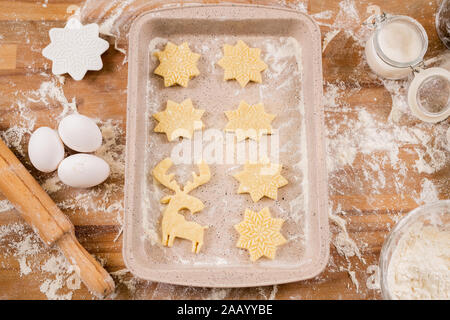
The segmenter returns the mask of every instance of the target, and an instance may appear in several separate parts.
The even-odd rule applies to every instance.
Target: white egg
[[[66,146],[75,151],[82,152],[94,152],[102,145],[102,137],[100,129],[92,119],[83,115],[77,114],[72,114],[62,119],[60,123],[59,122],[58,132],[62,140]]]
[[[57,169],[58,165],[64,159],[64,146],[56,131],[48,127],[41,127],[34,131],[30,138],[28,145],[28,155],[33,166],[40,171],[45,172],[51,172]]]
[[[64,159],[60,164],[58,168],[58,176],[63,183],[69,186],[77,188],[87,188],[95,186],[106,180],[110,173],[110,168],[107,162],[96,156],[89,154],[74,154]]]

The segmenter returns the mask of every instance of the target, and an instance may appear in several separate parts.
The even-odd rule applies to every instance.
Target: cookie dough
[[[159,122],[153,131],[166,134],[169,141],[172,141],[177,138],[180,137],[192,138],[193,132],[196,130],[201,130],[204,126],[201,120],[204,110],[194,109],[191,99],[187,99],[179,104],[173,101],[168,100],[166,108],[164,111],[156,113],[152,116]]]
[[[187,42],[185,42],[179,46],[176,45],[169,41],[163,51],[155,52],[154,54],[160,61],[160,65],[155,69],[154,73],[163,77],[165,88],[177,84],[187,88],[188,83],[191,78],[200,74],[197,65],[200,55],[191,51]]]
[[[245,87],[250,80],[258,83],[262,82],[261,72],[267,68],[267,66],[260,58],[261,50],[258,48],[250,48],[246,43],[239,39],[235,46],[225,44],[223,49],[224,53],[223,58],[218,61],[218,65],[224,69],[224,80],[236,79],[242,87]]]
[[[248,138],[259,140],[263,134],[271,134],[272,130],[271,123],[276,116],[265,112],[263,104],[259,103],[255,105],[250,105],[244,101],[241,101],[237,110],[225,111],[225,115],[229,120],[225,128],[225,131],[236,132],[237,140],[241,141]]]
[[[265,196],[275,200],[277,199],[277,194],[278,188],[285,186],[289,182],[281,175],[282,165],[278,164],[272,164],[267,160],[263,160],[254,164],[249,162],[244,165],[244,170],[232,176],[240,182],[240,185],[238,189],[238,193],[249,193],[253,201],[256,202]]]
[[[240,235],[237,244],[237,248],[247,249],[250,254],[250,260],[255,261],[261,257],[265,256],[271,259],[275,258],[277,246],[283,245],[287,241],[280,232],[284,220],[280,219],[272,218],[269,210],[267,207],[256,213],[246,208],[244,220],[238,224],[234,226],[236,230]]]
[[[167,172],[173,164],[171,158],[166,158],[159,163],[152,171],[153,177],[160,183],[174,192],[174,195],[167,196],[161,199],[161,203],[168,204],[163,213],[162,224],[162,244],[171,248],[176,237],[186,239],[192,241],[192,252],[198,253],[203,245],[204,231],[207,227],[191,221],[186,221],[185,217],[179,212],[184,209],[189,210],[193,214],[203,210],[204,206],[203,202],[198,198],[188,195],[189,192],[209,181],[211,176],[209,166],[205,163],[198,164],[199,174],[193,173],[193,180],[188,182],[183,189],[179,186],[176,180],[173,180],[174,174],[168,174]]]

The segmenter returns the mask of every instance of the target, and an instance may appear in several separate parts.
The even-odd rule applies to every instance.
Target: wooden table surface
[[[130,274],[120,271],[114,275],[117,285],[117,291],[113,298],[129,299],[206,298],[349,299],[380,299],[380,291],[368,284],[376,275],[376,266],[384,239],[396,219],[418,205],[417,196],[422,191],[424,178],[433,183],[439,198],[449,198],[450,167],[448,149],[444,154],[447,164],[435,171],[419,173],[416,168],[417,154],[410,150],[428,148],[426,143],[402,145],[398,155],[405,167],[399,168],[380,160],[379,166],[387,179],[384,186],[375,188],[372,179],[365,178],[367,162],[385,157],[386,150],[368,154],[358,153],[351,166],[338,168],[329,173],[329,191],[332,213],[345,220],[348,233],[362,256],[346,254],[335,238],[343,235],[341,227],[331,222],[332,239],[330,264],[321,275],[311,280],[269,287],[225,290],[211,289],[197,289],[153,283],[133,278]],[[51,176],[39,173],[31,167],[25,152],[29,134],[26,129],[23,139],[8,135],[8,129],[27,127],[34,118],[34,128],[45,125],[56,126],[56,116],[63,108],[60,98],[48,91],[38,102],[28,97],[36,97],[43,81],[56,81],[56,85],[62,88],[69,102],[74,98],[79,112],[105,122],[111,119],[123,131],[114,143],[123,146],[126,120],[127,66],[125,55],[112,47],[103,55],[104,67],[102,71],[88,73],[84,80],[77,82],[68,77],[62,86],[51,74],[51,63],[41,55],[41,50],[49,43],[48,32],[51,27],[62,27],[70,15],[67,11],[73,5],[83,7],[84,1],[46,0],[0,1],[0,132],[8,136],[11,148],[40,182],[45,183]],[[338,103],[342,110],[325,101],[326,123],[330,131],[328,139],[334,139],[331,132],[336,128],[343,130],[350,119],[357,119],[359,110],[364,109],[384,127],[379,130],[393,130],[395,124],[387,122],[394,101],[380,79],[373,76],[364,61],[361,39],[361,23],[367,16],[367,1],[349,0],[305,0],[301,1],[234,1],[284,6],[311,13],[320,24],[323,38],[332,30],[341,30],[323,51],[324,94],[329,98],[333,90],[338,90]],[[51,196],[75,224],[78,238],[88,251],[95,255],[110,273],[125,269],[122,257],[122,238],[115,239],[120,234],[123,190],[123,175],[118,174],[107,181],[110,189],[100,187],[90,194],[96,205],[85,207],[77,206],[77,193],[68,188],[52,191]],[[59,252],[42,247],[12,208],[0,212],[0,299],[46,299],[42,289],[49,280],[59,276],[37,267]],[[429,48],[426,58],[437,56],[446,50],[436,35],[434,24],[437,0],[371,0],[370,4],[379,6],[383,11],[411,16],[419,21],[428,32]],[[112,1],[99,1],[94,6],[92,2],[81,11],[84,22],[103,22],[113,15],[119,3]],[[28,236],[36,253],[25,258],[25,264],[32,269],[24,272],[21,245]],[[63,286],[59,293],[71,292],[72,299],[92,299],[85,287],[71,291]],[[424,126],[418,121],[411,121],[408,125],[417,126],[433,135],[434,126]],[[399,170],[407,170],[408,174],[402,180],[400,189],[395,187],[398,182]],[[118,40],[118,46],[126,49],[126,38],[122,32]],[[164,1],[147,1],[148,8],[161,6]],[[110,43],[114,43],[114,37],[104,36]],[[448,127],[449,119],[439,125]],[[7,232],[17,227],[20,232]],[[103,10],[108,2],[110,7]]]

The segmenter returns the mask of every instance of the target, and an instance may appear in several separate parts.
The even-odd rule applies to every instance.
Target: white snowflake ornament
[[[46,47],[42,51],[43,56],[53,61],[52,68],[53,74],[58,75],[69,73],[72,78],[76,80],[81,80],[89,69],[97,71],[103,68],[101,56],[109,47],[109,43],[99,37],[99,26],[96,24],[90,24],[83,26],[78,19],[73,18],[69,20],[64,28],[52,28],[49,33],[51,43]]]

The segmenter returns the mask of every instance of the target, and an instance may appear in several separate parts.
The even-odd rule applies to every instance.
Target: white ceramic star
[[[68,73],[76,80],[81,80],[88,70],[100,70],[103,66],[102,61],[100,56],[108,49],[109,43],[99,37],[99,28],[97,24],[90,24],[83,26],[78,19],[71,18],[64,28],[52,28],[49,33],[51,42],[42,52],[43,56],[53,61],[52,68],[53,74],[58,75]]]

